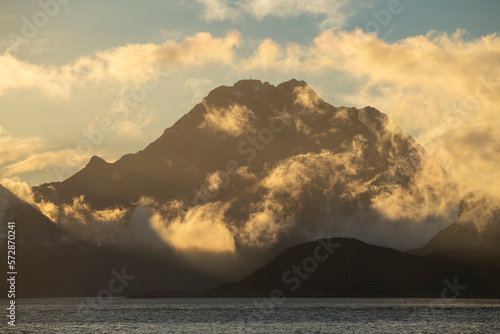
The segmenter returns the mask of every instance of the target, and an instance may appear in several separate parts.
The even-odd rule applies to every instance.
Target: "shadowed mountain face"
[[[130,250],[134,248],[164,254],[181,254],[188,262],[212,271],[236,270],[234,263],[244,259],[258,263],[286,247],[331,235],[356,237],[372,243],[404,249],[420,246],[439,230],[450,223],[449,218],[456,192],[444,172],[409,135],[404,133],[379,111],[370,107],[361,109],[334,107],[321,99],[305,82],[293,80],[275,86],[255,80],[243,80],[230,87],[223,86],[214,90],[159,138],[142,151],[124,156],[113,164],[94,156],[85,168],[65,181],[33,187],[34,198],[41,210],[66,230],[81,239]],[[209,261],[199,254],[210,254],[218,261]]]
[[[1,224],[0,255],[7,260],[7,222],[11,221],[15,222],[16,250],[15,256],[17,277],[16,282],[16,298],[49,297],[74,297],[79,296],[96,297],[100,291],[109,289],[109,281],[115,278],[113,296],[125,295],[134,291],[138,293],[149,290],[153,285],[160,289],[177,288],[200,290],[212,286],[220,281],[200,273],[165,264],[159,261],[128,254],[115,250],[83,242],[63,232],[52,222],[29,204],[19,199],[0,185],[0,216]],[[0,289],[7,292],[6,270],[2,271]],[[125,283],[117,279],[118,275]]]
[[[500,265],[500,202],[498,198],[484,193],[476,192],[469,192],[461,202],[457,219],[454,223],[438,233],[422,248],[410,251],[409,253],[420,255],[427,255],[446,258],[458,258]]]
[[[85,195],[86,200],[96,210],[118,205],[129,207],[144,195],[166,201],[181,198],[187,205],[200,204],[212,195],[208,191],[195,198],[194,188],[199,188],[205,183],[207,176],[217,171],[227,171],[227,162],[234,160],[239,164],[235,167],[249,167],[246,171],[261,180],[287,159],[292,158],[320,163],[317,159],[332,159],[329,154],[338,156],[340,162],[350,166],[336,166],[331,161],[331,173],[348,174],[347,168],[356,168],[356,179],[376,186],[393,182],[407,186],[426,154],[409,136],[394,128],[389,130],[387,117],[375,109],[369,107],[359,110],[352,108],[336,108],[324,102],[303,82],[292,80],[276,87],[256,80],[239,81],[234,87],[220,87],[211,92],[205,99],[154,142],[141,152],[124,156],[112,165],[94,156],[83,170],[63,182],[42,185],[33,189],[37,195],[58,204],[71,204],[74,197]],[[235,185],[220,192],[215,200],[231,198],[242,194],[245,177],[237,174],[231,182]],[[344,205],[369,205],[371,194],[365,191]],[[339,181],[336,185],[340,196],[351,190],[343,189]]]
[[[473,265],[439,259],[409,255],[395,250],[366,244],[355,239],[341,238],[332,238],[298,245],[285,250],[267,264],[239,282],[225,284],[202,294],[209,297],[248,297],[255,296],[272,298],[273,303],[280,304],[279,298],[284,297],[421,297],[446,298],[467,297],[489,297],[500,296],[500,288],[497,283],[500,276],[500,268]]]

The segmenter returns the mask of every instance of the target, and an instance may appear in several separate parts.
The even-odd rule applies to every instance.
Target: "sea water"
[[[381,333],[500,333],[500,300],[442,299],[396,299],[318,298],[288,298],[273,302],[267,298],[204,298],[170,299],[136,299],[115,298],[99,301],[84,299],[21,299],[16,301],[16,328],[10,332],[6,315],[0,327],[1,333],[169,333]]]

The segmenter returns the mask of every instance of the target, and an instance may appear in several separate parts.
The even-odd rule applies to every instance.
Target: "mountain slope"
[[[356,239],[340,238],[331,238],[298,245],[287,249],[278,255],[271,261],[241,281],[223,285],[205,292],[203,296],[214,297],[242,297],[246,296],[273,297],[407,297],[441,297],[442,290],[446,289],[447,297],[451,297],[450,286],[455,286],[461,297],[500,297],[500,289],[496,283],[500,277],[500,267],[477,266],[463,263],[410,255],[391,249],[366,244]]]
[[[19,199],[4,187],[0,186],[0,207],[6,208],[1,221],[0,257],[7,259],[7,222],[11,221],[15,222],[16,241],[16,268],[17,274],[16,287],[16,298],[41,297],[70,297],[83,296],[96,297],[98,292],[108,288],[110,280],[114,277],[113,271],[136,277],[132,280],[129,280],[123,290],[115,295],[124,295],[132,292],[139,293],[150,289],[154,286],[163,289],[174,287],[188,289],[200,289],[214,285],[219,281],[203,274],[186,270],[154,260],[83,242],[63,232],[50,220],[29,204]],[[1,291],[7,291],[6,271],[2,271]]]
[[[500,199],[488,194],[477,192],[470,192],[461,200],[458,216],[455,222],[443,230],[438,233],[422,248],[409,251],[412,254],[445,258],[457,258],[493,264],[500,265]]]

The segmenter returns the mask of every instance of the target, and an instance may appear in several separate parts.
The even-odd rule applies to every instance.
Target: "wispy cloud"
[[[69,98],[73,87],[88,84],[96,84],[113,82],[116,84],[139,83],[143,81],[160,66],[167,68],[175,68],[203,66],[210,64],[221,64],[232,65],[235,56],[234,49],[239,45],[241,37],[239,32],[232,31],[222,38],[213,37],[210,33],[203,32],[187,37],[183,41],[168,40],[162,44],[131,44],[97,52],[93,55],[82,57],[72,63],[61,66],[51,66],[35,64],[21,60],[9,53],[0,54],[0,70],[2,74],[0,81],[0,95],[4,94],[7,89],[17,89],[36,88],[49,97]]]
[[[293,17],[297,17],[303,15],[312,15],[318,17],[322,20],[322,26],[332,27],[333,26],[343,26],[354,11],[352,4],[356,2],[362,7],[367,5],[358,1],[348,0],[313,0],[309,1],[293,0],[278,0],[274,1],[268,0],[243,0],[239,1],[217,0],[197,0],[195,1],[205,6],[204,16],[205,20],[210,21],[236,20],[241,16],[245,14],[250,15],[259,20],[269,16],[284,18]]]
[[[80,154],[70,149],[62,149],[64,150],[46,151],[38,153],[35,153],[26,158],[5,166],[2,171],[1,176],[9,177],[29,172],[51,168],[56,164],[73,167],[76,170],[84,166],[92,156],[89,154]]]
[[[200,128],[205,128],[215,132],[223,132],[232,136],[238,136],[244,133],[255,131],[251,125],[251,121],[255,116],[252,111],[245,106],[237,104],[234,104],[228,108],[218,108],[208,105],[205,100],[203,103],[205,107],[206,112],[204,115],[204,121],[200,126]]]
[[[32,136],[28,137],[18,137],[11,135],[4,130],[0,127],[0,166],[10,162],[17,161],[24,158],[45,147],[46,145],[45,140],[39,137]]]
[[[32,203],[34,200],[32,191],[28,184],[22,181],[17,177],[10,178],[0,178],[0,184],[22,200]]]

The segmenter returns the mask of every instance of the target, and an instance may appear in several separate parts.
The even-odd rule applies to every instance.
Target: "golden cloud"
[[[98,52],[94,55],[79,58],[73,63],[59,67],[33,64],[26,61],[22,61],[7,53],[0,55],[0,70],[3,74],[0,80],[0,96],[8,89],[17,89],[36,88],[49,97],[69,98],[73,87],[77,85],[116,82],[123,84],[131,82],[136,83],[144,81],[161,66],[168,68],[202,66],[215,63],[229,65],[233,64],[234,56],[234,48],[239,45],[241,37],[240,32],[230,30],[224,38],[213,37],[210,33],[203,32],[187,37],[183,41],[168,40],[160,45],[150,43],[144,44],[130,44]]]
[[[29,172],[53,167],[57,164],[65,166],[70,166],[74,169],[83,167],[87,161],[91,158],[91,154],[80,154],[73,150],[63,149],[65,150],[53,151],[47,151],[39,153],[35,153],[27,158],[18,161],[14,163],[10,164],[3,168],[1,175],[7,177]],[[76,158],[74,162],[72,158]],[[72,161],[68,161],[69,158]]]
[[[45,141],[42,138],[33,136],[29,137],[16,137],[11,135],[6,132],[0,126],[0,165],[4,165],[4,164],[24,158],[34,153],[38,150],[44,148],[46,145]]]
[[[245,133],[255,131],[252,126],[251,121],[255,116],[252,111],[245,106],[237,104],[234,104],[227,108],[217,108],[210,106],[204,101],[203,101],[206,111],[204,115],[204,122],[198,127],[209,129],[214,132],[223,132],[232,136],[238,136]]]

